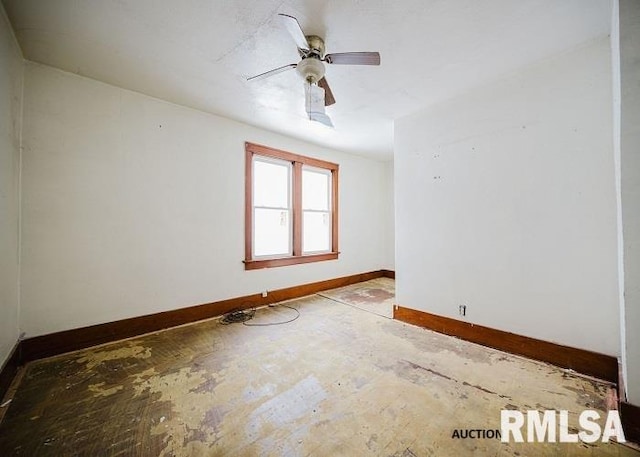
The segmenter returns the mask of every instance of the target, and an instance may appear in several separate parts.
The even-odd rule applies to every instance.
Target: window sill
[[[258,260],[244,260],[245,270],[251,270],[276,267],[293,265],[339,259],[338,258],[339,252],[331,252],[329,253],[315,254],[299,256],[293,256],[281,258]]]

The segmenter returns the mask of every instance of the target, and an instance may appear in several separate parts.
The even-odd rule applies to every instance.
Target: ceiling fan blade
[[[260,74],[247,78],[247,81],[251,81],[263,79],[273,75],[281,73],[290,69],[296,68],[298,64],[291,64],[283,66],[282,66]]]
[[[313,84],[305,84],[305,108],[310,120],[321,123],[329,127],[333,127],[331,120],[325,113],[325,91],[321,86]]]
[[[380,54],[377,52],[349,52],[345,53],[339,53],[327,54],[324,59],[327,63],[332,64],[362,65],[380,65]]]
[[[325,106],[329,106],[335,103],[335,99],[325,77],[323,77],[318,81],[318,85],[324,89],[325,93]]]
[[[309,113],[309,119],[312,121],[318,122],[324,124],[325,126],[333,128],[334,127],[332,122],[328,115],[324,113],[317,113],[313,112],[315,113]]]
[[[297,47],[304,50],[309,50],[310,47],[303,31],[299,23],[295,17],[289,15],[283,14],[278,14],[282,19],[284,25],[292,37],[295,42]]]

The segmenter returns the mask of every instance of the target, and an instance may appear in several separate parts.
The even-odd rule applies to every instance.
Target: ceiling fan
[[[306,84],[305,89],[305,107],[310,119],[332,127],[331,121],[325,113],[325,106],[329,106],[335,103],[335,99],[326,79],[324,63],[340,65],[380,65],[380,56],[378,52],[352,52],[325,54],[325,45],[323,39],[315,35],[305,35],[299,23],[295,17],[284,14],[278,14],[296,44],[301,60],[297,63],[288,64],[254,76],[247,78],[248,81],[260,80],[295,68]]]

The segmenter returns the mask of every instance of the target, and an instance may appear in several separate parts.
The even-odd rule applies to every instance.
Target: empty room
[[[640,456],[640,0],[1,0],[0,5],[0,456]]]

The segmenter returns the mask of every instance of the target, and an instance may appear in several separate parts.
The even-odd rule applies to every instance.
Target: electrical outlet
[[[267,292],[266,290],[262,292],[262,297],[265,298],[268,296],[268,290]]]
[[[466,310],[467,306],[465,305],[459,305],[459,314],[462,316],[466,316]]]

